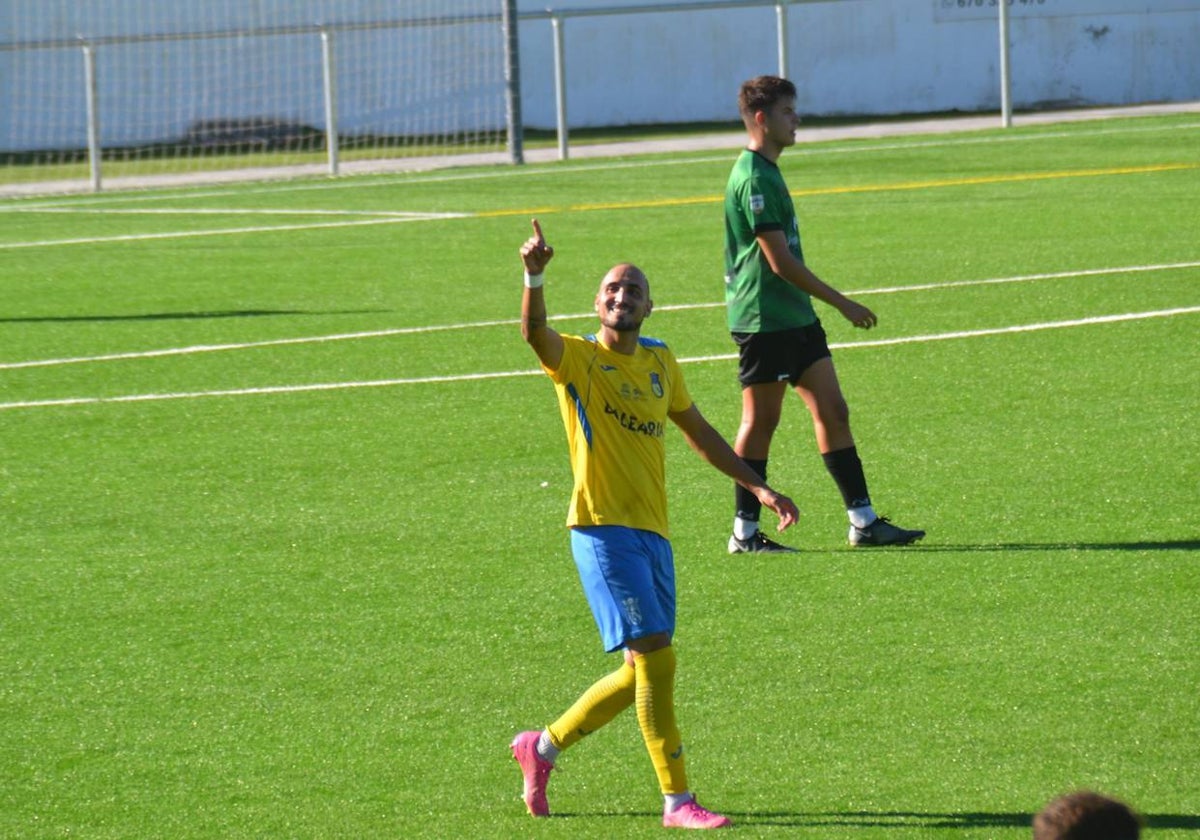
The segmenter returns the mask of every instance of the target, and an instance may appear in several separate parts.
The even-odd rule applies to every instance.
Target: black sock
[[[855,446],[826,453],[822,455],[827,470],[837,485],[847,509],[869,506],[871,504],[863,467]]]
[[[744,488],[739,484],[735,484],[735,514],[738,518],[758,522],[762,505],[756,496],[750,491]],[[744,459],[748,466],[765,481],[767,472],[767,460]]]

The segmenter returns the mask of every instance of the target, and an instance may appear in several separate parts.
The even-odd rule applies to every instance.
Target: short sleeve
[[[684,411],[691,407],[694,402],[689,393],[683,374],[682,369],[674,355],[671,353],[670,360],[671,379],[675,386],[671,389],[669,409],[670,414]]]

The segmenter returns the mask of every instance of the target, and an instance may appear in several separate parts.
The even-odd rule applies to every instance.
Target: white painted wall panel
[[[865,115],[998,110],[1001,104],[995,0],[825,0],[788,6],[790,71],[800,90],[799,109],[808,115]],[[566,18],[568,126],[573,127],[736,120],[735,91],[743,78],[777,70],[776,9],[770,7]],[[1111,105],[1200,100],[1200,0],[1012,0],[1012,104],[1016,110],[1065,105]],[[181,3],[176,0],[38,0],[0,0],[0,42],[236,28],[271,20],[285,26],[387,19],[428,3],[375,0],[261,0],[221,3]],[[185,52],[198,47],[162,42],[125,51],[148,56],[150,68],[98,52],[105,143],[141,143],[172,139],[193,119],[247,115],[219,92],[236,88],[241,68],[229,65],[230,82],[210,85],[202,101],[188,103]],[[0,51],[0,151],[80,146],[84,135],[82,61],[78,49]],[[386,85],[405,86],[389,63],[420,35],[406,30],[395,49],[340,53],[342,130],[387,132],[385,122],[463,95],[451,85],[396,98]],[[314,36],[288,36],[273,46],[263,83],[279,68],[287,69],[275,115],[318,125],[321,119],[319,48]],[[550,129],[556,125],[551,24],[546,20],[526,20],[520,26],[523,115],[527,126]],[[484,49],[478,29],[454,44],[438,45],[426,64],[444,68],[471,61]],[[519,0],[521,13],[644,5],[643,0]],[[476,0],[441,0],[438,14],[457,13]],[[137,107],[154,116],[150,120],[127,113]],[[26,125],[35,115],[39,121],[36,133]]]

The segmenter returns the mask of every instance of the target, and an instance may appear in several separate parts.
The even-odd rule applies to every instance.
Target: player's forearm
[[[789,247],[782,231],[767,231],[758,235],[758,242],[763,255],[772,271],[780,277],[815,298],[832,306],[840,311],[848,302],[842,294],[816,276]]]
[[[548,320],[543,288],[539,287],[533,288],[526,287],[523,294],[521,318],[520,324],[522,336],[527,343],[535,346],[544,336],[547,329]]]
[[[532,348],[545,368],[555,370],[561,362],[564,347],[562,337],[547,325],[548,320],[543,290],[539,284],[532,286],[527,281],[522,300],[521,330],[524,340]]]
[[[694,404],[685,411],[671,414],[671,419],[679,426],[691,448],[709,463],[742,486],[751,491],[761,502],[780,515],[780,529],[788,527],[796,520],[798,513],[793,502],[775,491],[741,458],[736,453],[724,438],[708,422]]]
[[[546,243],[538,219],[532,219],[533,235],[525,242],[520,251],[524,272],[524,287],[522,299],[521,330],[523,338],[535,352],[544,366],[552,370],[557,368],[563,353],[563,342],[561,336],[547,326],[547,317],[543,286],[545,267],[554,256],[554,250]]]
[[[752,491],[767,489],[760,476],[752,470],[715,429],[705,421],[702,426],[690,431],[685,431],[685,436],[690,446],[708,463],[735,481]]]
[[[801,262],[793,258],[789,263],[780,266],[774,271],[786,280],[815,298],[835,308],[840,310],[847,300],[842,294],[819,278]]]

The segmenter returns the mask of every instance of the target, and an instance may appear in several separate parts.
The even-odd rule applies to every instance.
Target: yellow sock
[[[662,790],[663,794],[679,794],[689,791],[684,764],[683,747],[675,716],[673,697],[676,660],[674,648],[669,646],[646,654],[633,654],[637,681],[636,703],[639,725]]]
[[[556,721],[548,727],[552,744],[560,749],[565,749],[603,726],[635,701],[635,669],[623,662],[620,668],[597,681]]]

